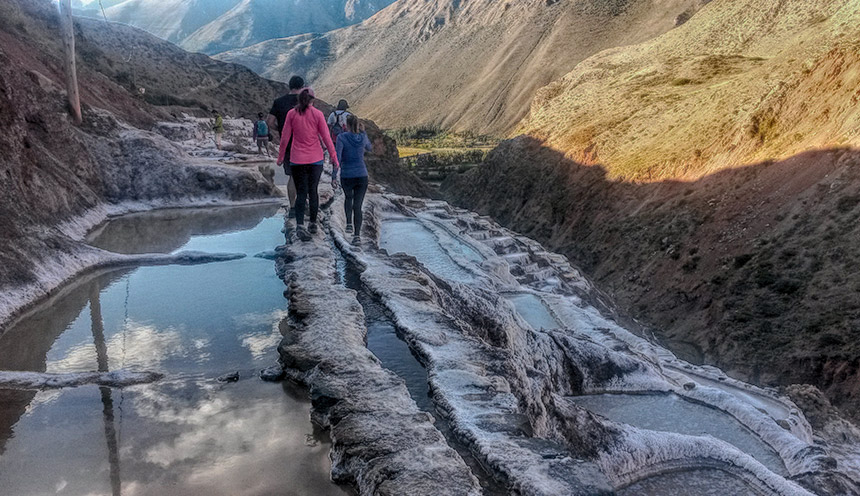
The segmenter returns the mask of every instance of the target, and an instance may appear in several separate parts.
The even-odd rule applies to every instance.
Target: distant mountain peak
[[[247,46],[267,40],[306,33],[324,32],[361,22],[395,0],[150,0],[102,0],[106,16],[110,20],[127,24],[143,29],[161,38],[175,43],[188,50],[212,54]],[[97,1],[85,3],[80,0],[75,0],[78,12],[83,15],[101,17],[101,13]]]

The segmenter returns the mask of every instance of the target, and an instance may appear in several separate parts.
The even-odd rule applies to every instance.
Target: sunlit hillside
[[[586,60],[560,80],[542,89],[537,95],[530,114],[517,131],[537,137],[574,160],[607,166],[610,177],[644,180],[678,177],[695,178],[722,168],[787,157],[814,148],[860,145],[860,30],[860,2],[839,0],[789,0],[785,1],[725,0],[711,2],[687,23],[648,43],[608,50]]]

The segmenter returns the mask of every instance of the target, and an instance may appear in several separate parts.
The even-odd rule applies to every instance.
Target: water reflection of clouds
[[[299,494],[328,494],[339,493],[336,487],[324,483],[327,477],[306,477],[308,471],[324,474],[328,470],[324,446],[307,446],[305,440],[311,429],[306,408],[288,407],[283,396],[265,400],[258,389],[271,386],[255,382],[213,386],[208,381],[196,383],[176,383],[167,388],[148,386],[137,388],[133,404],[136,414],[163,425],[147,432],[160,432],[162,427],[173,434],[169,436],[157,436],[155,443],[148,443],[152,438],[141,441],[129,459],[150,467],[148,471],[161,475],[155,479],[134,477],[124,483],[123,492],[130,495],[171,493],[177,495],[206,494],[283,494],[289,486]],[[137,471],[133,466],[129,475]]]
[[[279,324],[289,313],[285,310],[278,309],[268,313],[250,313],[234,317],[234,321],[237,327],[242,328],[267,328],[269,329],[256,332],[249,332],[239,336],[244,347],[248,349],[254,359],[260,359],[267,355],[270,351],[276,348],[282,337],[280,330]]]
[[[35,409],[43,405],[48,405],[56,401],[62,394],[62,389],[57,389],[55,390],[51,390],[39,391],[32,399],[27,406],[24,414],[29,414]]]
[[[139,370],[158,370],[160,364],[170,358],[189,356],[189,350],[182,342],[182,330],[172,327],[161,330],[154,326],[130,322],[126,330],[113,334],[106,342],[107,353],[111,370],[122,368],[133,368]],[[91,343],[82,343],[68,349],[64,357],[46,362],[46,371],[53,373],[65,373],[97,370],[97,357],[95,345]],[[199,339],[192,342],[194,362],[204,361],[208,355],[200,352],[208,346],[208,339]]]

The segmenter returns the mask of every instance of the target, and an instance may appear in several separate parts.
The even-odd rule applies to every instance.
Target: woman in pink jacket
[[[297,191],[296,218],[298,237],[304,241],[311,240],[310,234],[317,233],[317,220],[319,208],[318,186],[323,171],[324,155],[320,140],[325,146],[333,163],[334,169],[333,177],[337,177],[339,166],[334,144],[331,139],[325,117],[321,111],[312,106],[315,96],[311,88],[306,88],[299,94],[297,106],[288,112],[281,135],[278,164],[283,165],[287,143],[292,135],[292,145],[290,155],[290,169]],[[304,227],[305,203],[309,198],[310,207],[310,221],[307,231]]]

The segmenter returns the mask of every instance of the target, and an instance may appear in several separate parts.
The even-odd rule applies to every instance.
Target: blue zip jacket
[[[341,166],[341,178],[355,178],[368,176],[366,165],[364,159],[364,152],[372,150],[372,146],[365,132],[359,134],[348,132],[343,132],[337,136],[336,150],[338,159]]]

